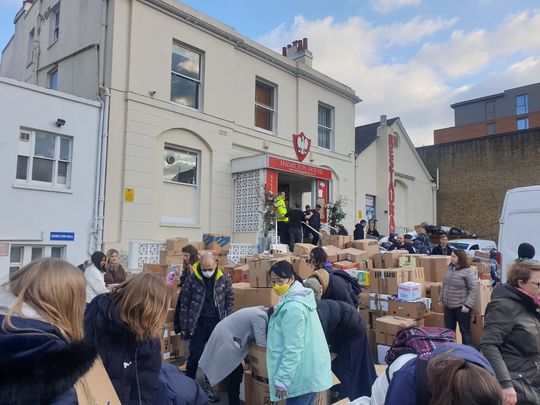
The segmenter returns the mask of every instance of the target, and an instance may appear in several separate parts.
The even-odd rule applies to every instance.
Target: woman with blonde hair
[[[106,254],[106,262],[105,269],[104,280],[106,284],[117,284],[126,281],[127,274],[123,267],[119,261],[119,252],[115,249],[109,249]]]
[[[14,274],[12,280],[0,288],[0,404],[78,404],[74,383],[89,370],[96,358],[96,349],[84,342],[83,316],[85,307],[85,279],[82,272],[67,262],[59,259],[43,258],[29,264]]]
[[[155,274],[143,272],[115,288],[110,293],[97,296],[88,306],[84,319],[86,337],[89,343],[93,343],[102,359],[108,374],[122,404],[152,404],[159,384],[159,375],[161,363],[160,332],[165,320],[170,299],[168,289],[164,280]]]

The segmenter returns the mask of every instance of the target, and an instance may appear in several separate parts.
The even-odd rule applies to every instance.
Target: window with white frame
[[[72,157],[72,138],[66,136],[53,134],[51,133],[25,129],[21,129],[19,139],[16,175],[16,182],[37,185],[43,185],[50,186],[54,188],[66,189],[70,189],[70,177]]]
[[[173,43],[171,74],[171,101],[189,107],[196,109],[200,109],[201,77],[201,65],[202,53],[176,43]]]
[[[529,95],[525,94],[524,95],[520,95],[516,96],[516,115],[527,114],[528,112],[528,96]]]
[[[33,52],[35,33],[35,29],[32,29],[29,34],[28,38],[27,51],[27,65],[28,65],[33,62]]]
[[[49,88],[54,90],[58,90],[58,68],[55,68],[49,72],[48,75],[48,82]]]
[[[164,150],[163,181],[193,185],[198,185],[198,170],[200,158],[200,152],[182,147],[166,144]]]
[[[318,108],[318,146],[327,149],[331,149],[332,142],[333,124],[333,111],[332,107],[327,106],[319,103]]]
[[[60,2],[59,2],[50,9],[49,19],[50,45],[57,41],[59,37],[60,15]]]
[[[61,259],[65,259],[65,246],[29,245],[24,245],[12,244],[10,248],[9,269],[10,276],[24,266],[35,260],[45,257],[51,257]]]
[[[255,101],[255,127],[266,130],[270,132],[274,132],[275,122],[275,86],[258,79],[256,80]]]
[[[529,122],[528,118],[520,118],[522,119],[517,119],[516,126],[518,131],[519,130],[524,130],[529,128]]]

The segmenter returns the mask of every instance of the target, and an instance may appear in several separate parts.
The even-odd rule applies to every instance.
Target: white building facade
[[[356,195],[358,210],[358,220],[363,219],[375,225],[381,235],[396,232],[405,232],[424,222],[436,225],[436,185],[420,158],[399,117],[386,120],[386,116],[382,116],[381,121],[362,126],[356,128]]]
[[[0,121],[2,125],[2,135],[0,139],[0,188],[2,192],[2,208],[0,234],[0,282],[5,281],[9,274],[37,258],[47,256],[63,258],[77,265],[87,258],[95,246],[96,173],[100,120],[100,103],[13,80],[0,77]]]

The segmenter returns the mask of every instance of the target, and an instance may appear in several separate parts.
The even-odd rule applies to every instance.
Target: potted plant
[[[336,234],[338,232],[331,228],[337,228],[338,223],[339,225],[344,218],[345,218],[346,214],[343,209],[347,202],[345,198],[339,197],[335,202],[329,202],[328,207],[329,209],[328,218],[331,229],[331,234]]]
[[[276,220],[277,220],[275,208],[276,196],[268,191],[264,190],[262,194],[263,194],[263,207],[262,216],[263,234],[260,238],[259,245],[259,250],[262,251],[268,250],[270,244],[272,239],[271,233],[276,227]]]

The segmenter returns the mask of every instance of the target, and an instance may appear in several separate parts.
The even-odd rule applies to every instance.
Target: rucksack
[[[358,307],[358,296],[362,291],[362,287],[355,278],[350,275],[346,272],[342,270],[330,270],[329,273],[334,274],[340,277],[346,281],[350,285],[352,290],[352,294],[353,306]]]
[[[436,327],[419,327],[413,326],[400,330],[396,335],[392,345],[385,357],[385,362],[389,365],[399,356],[406,353],[410,353],[417,354],[420,360],[427,360],[435,348],[445,343],[452,343],[456,341],[456,335],[454,331],[448,329]]]

